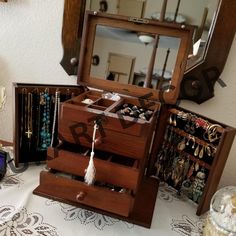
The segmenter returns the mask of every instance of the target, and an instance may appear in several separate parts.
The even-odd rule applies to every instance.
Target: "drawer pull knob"
[[[77,201],[81,201],[84,200],[84,199],[86,195],[86,193],[82,191],[77,194],[76,199]]]

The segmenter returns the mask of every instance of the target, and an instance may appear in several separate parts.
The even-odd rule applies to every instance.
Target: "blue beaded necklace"
[[[37,147],[41,150],[45,150],[49,147],[51,142],[50,123],[50,96],[47,88],[45,91],[40,93],[40,104],[42,112],[41,118],[40,133],[40,138],[39,147]]]

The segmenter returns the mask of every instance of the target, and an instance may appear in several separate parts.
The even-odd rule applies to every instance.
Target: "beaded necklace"
[[[50,96],[48,90],[49,89],[45,89],[45,92],[41,92],[40,95],[40,105],[42,108],[41,124],[40,135],[39,149],[42,150],[46,150],[50,145],[51,140],[50,125]]]
[[[54,111],[53,121],[52,130],[52,135],[51,142],[50,146],[52,147],[54,143],[54,139],[56,127],[56,125],[58,122],[59,113],[60,103],[60,91],[57,90],[55,94],[55,98]]]

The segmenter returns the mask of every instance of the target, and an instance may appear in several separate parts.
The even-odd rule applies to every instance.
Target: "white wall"
[[[0,85],[5,86],[7,90],[7,100],[4,111],[0,112],[0,139],[12,141],[12,126],[13,122],[12,105],[12,82],[43,83],[57,83],[68,84],[75,83],[75,79],[68,76],[59,63],[62,57],[63,52],[61,44],[61,34],[64,0],[10,0],[6,3],[0,3]]]
[[[61,67],[59,63],[62,57],[61,34],[63,10],[64,0],[9,0],[8,3],[0,3],[0,86],[5,86],[7,90],[7,101],[4,110],[0,112],[0,138],[9,141],[13,140],[13,114],[12,109],[13,105],[12,96],[12,82],[42,83],[61,84],[75,84],[76,80],[74,76],[68,76]],[[183,101],[180,105],[191,110],[236,127],[236,110],[235,106],[236,96],[236,63],[236,39],[235,39],[225,68],[221,77],[228,87],[222,88],[218,83],[215,87],[215,97],[201,105],[197,105],[188,101]],[[236,183],[236,142],[234,142],[220,185],[232,185]]]

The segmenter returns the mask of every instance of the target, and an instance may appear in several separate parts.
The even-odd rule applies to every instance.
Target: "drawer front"
[[[134,198],[128,194],[115,192],[105,189],[99,187],[89,186],[76,180],[70,179],[63,177],[47,172],[43,171],[40,175],[40,185],[41,193],[49,196],[53,196],[58,200],[62,199],[69,202],[74,203],[85,205],[106,211],[128,217],[133,207]]]
[[[102,130],[98,130],[95,137],[100,139],[100,142],[95,144],[95,149],[102,150],[113,153],[134,158],[136,159],[140,159],[144,157],[148,142],[149,138],[148,140],[146,136],[133,136],[123,133],[116,132],[112,130],[104,129]],[[93,126],[85,126],[80,123],[72,122],[73,121],[62,119],[64,120],[60,120],[59,129],[59,135],[61,140],[72,143],[85,146],[91,148],[92,139],[93,131]]]
[[[151,119],[150,121],[146,121],[139,119],[132,118],[127,116],[119,116],[115,113],[110,112],[102,111],[95,109],[87,108],[89,107],[77,106],[66,102],[61,105],[61,110],[60,119],[64,119],[69,121],[73,121],[78,123],[82,123],[88,125],[93,126],[95,120],[102,120],[102,127],[105,129],[111,130],[122,133],[128,134],[134,136],[145,136],[148,134],[148,130],[151,126],[155,119]]]
[[[108,161],[105,161],[100,159],[94,158],[94,163],[96,170],[96,180],[101,182],[105,182],[113,185],[132,190],[136,191],[140,177],[140,171],[134,167],[130,167]],[[85,169],[87,168],[89,161],[89,157],[84,156],[79,154],[63,150],[59,150],[52,148],[48,148],[48,155],[47,166],[52,169],[71,174],[75,175],[84,176],[85,174]]]
[[[95,148],[106,151],[138,159],[143,158],[149,148],[150,138],[152,135],[152,131],[156,122],[156,114],[148,121],[146,121],[125,116],[124,117],[120,117],[115,113],[97,110],[82,106],[72,104],[68,102],[64,102],[61,107],[59,122],[59,134],[61,139],[68,142],[83,145],[87,147],[91,147],[94,123],[95,119],[101,121],[96,137],[100,137],[100,142],[96,144]]]

